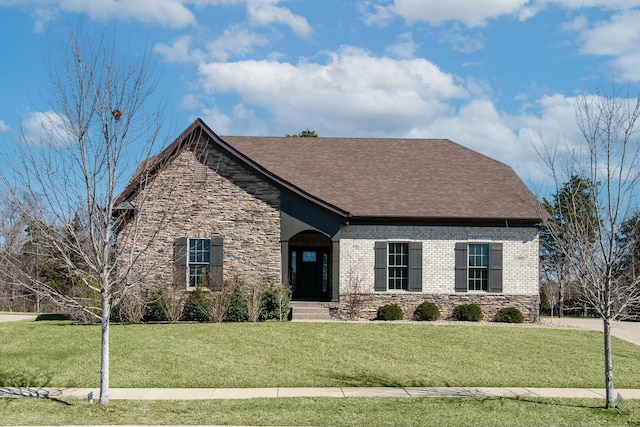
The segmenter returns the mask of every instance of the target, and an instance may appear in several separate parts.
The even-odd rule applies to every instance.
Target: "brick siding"
[[[486,318],[493,318],[500,307],[517,306],[529,321],[537,320],[539,299],[539,250],[538,231],[535,227],[518,228],[492,227],[380,226],[354,226],[343,227],[340,243],[340,306],[334,312],[335,317],[344,317],[346,300],[356,287],[362,295],[363,304],[362,317],[367,318],[375,317],[376,308],[391,301],[400,303],[409,318],[418,304],[425,300],[433,300],[439,305],[444,317],[448,317],[455,305],[471,301],[482,305]],[[390,293],[374,293],[374,245],[376,241],[422,241],[422,292],[395,291]],[[500,242],[503,246],[503,288],[501,293],[472,292],[455,293],[455,242],[481,242],[485,243]]]

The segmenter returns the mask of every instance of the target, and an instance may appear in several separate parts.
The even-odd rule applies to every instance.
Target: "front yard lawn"
[[[513,326],[395,323],[245,323],[152,325],[113,325],[111,335],[111,387],[295,387],[374,386],[565,387],[603,387],[602,334],[594,331]],[[0,386],[99,387],[100,327],[71,325],[67,322],[13,322],[0,324]],[[615,386],[619,388],[640,388],[640,347],[613,338]]]
[[[193,401],[112,401],[108,409],[103,409],[97,404],[91,405],[84,400],[0,399],[0,425],[166,425],[228,425],[333,426],[522,426],[610,426],[637,425],[640,421],[640,401],[627,401],[620,410],[605,410],[602,400],[567,399],[452,398],[280,398],[272,399]]]

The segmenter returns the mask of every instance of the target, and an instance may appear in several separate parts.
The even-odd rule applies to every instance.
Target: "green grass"
[[[545,425],[566,426],[616,426],[640,424],[640,401],[625,402],[620,410],[604,410],[601,401],[584,399],[440,398],[281,398],[271,399],[193,401],[113,401],[107,410],[80,400],[8,399],[0,399],[0,425],[97,425],[116,424],[185,425],[210,424],[220,425],[371,426],[513,426],[541,426]]]
[[[297,387],[370,386],[603,387],[602,333],[567,329],[436,324],[376,323],[267,323],[252,324],[113,325],[111,337],[111,387]],[[100,326],[77,326],[64,322],[27,322],[0,323],[0,386],[99,387]],[[640,347],[613,338],[615,384],[616,388],[640,388]]]

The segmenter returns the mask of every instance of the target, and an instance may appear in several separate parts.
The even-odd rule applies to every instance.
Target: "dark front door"
[[[330,291],[329,276],[329,252],[327,248],[317,247],[309,247],[307,248],[292,248],[290,254],[291,278],[293,294],[293,299],[300,300],[315,300],[322,301],[329,300]]]

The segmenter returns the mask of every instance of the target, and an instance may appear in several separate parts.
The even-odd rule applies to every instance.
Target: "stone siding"
[[[239,274],[246,278],[265,278],[276,283],[281,282],[280,229],[280,194],[278,190],[236,163],[223,154],[209,147],[198,154],[191,150],[184,150],[162,169],[145,191],[138,194],[130,201],[136,209],[137,215],[121,233],[119,245],[127,249],[134,245],[139,253],[143,252],[135,266],[143,284],[148,287],[167,286],[173,284],[173,244],[176,238],[184,237],[195,238],[223,237],[223,269],[225,281]],[[151,247],[143,250],[151,239]]]
[[[446,295],[440,294],[398,293],[366,293],[355,295],[341,295],[339,303],[330,305],[330,314],[334,319],[346,320],[350,317],[348,313],[350,298],[358,298],[354,305],[359,307],[358,313],[353,320],[372,320],[376,318],[377,308],[383,305],[395,303],[403,309],[404,319],[409,320],[414,320],[413,314],[417,306],[425,301],[432,301],[438,306],[441,316],[441,320],[453,320],[452,315],[454,308],[461,304],[476,304],[481,308],[483,315],[483,321],[493,321],[499,309],[506,307],[516,307],[521,311],[526,322],[539,322],[539,295],[476,294],[463,293]]]

